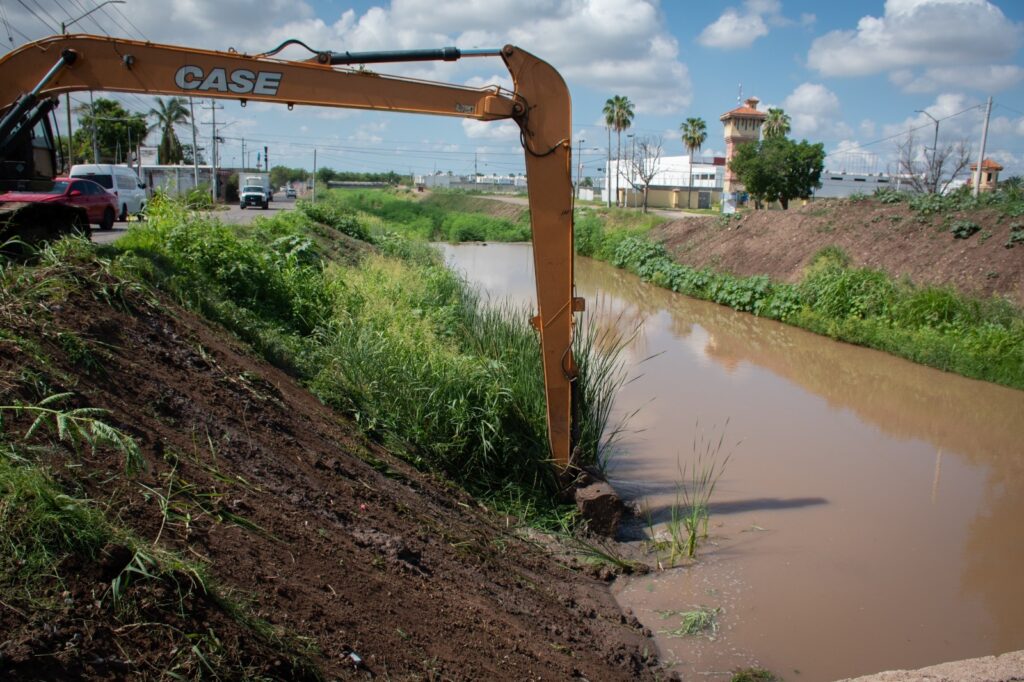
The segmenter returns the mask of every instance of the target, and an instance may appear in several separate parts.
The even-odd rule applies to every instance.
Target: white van
[[[81,164],[72,166],[70,176],[89,179],[99,184],[117,197],[118,208],[118,220],[125,221],[130,214],[138,215],[142,213],[147,199],[144,184],[140,182],[134,170],[126,166],[103,164]]]

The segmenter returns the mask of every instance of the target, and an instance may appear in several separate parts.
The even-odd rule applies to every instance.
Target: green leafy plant
[[[967,220],[959,220],[954,222],[951,229],[953,236],[958,239],[967,239],[980,230],[980,227],[974,222]]]
[[[1010,226],[1010,232],[1008,240],[1004,246],[1009,249],[1020,243],[1024,243],[1024,225],[1017,223],[1012,223]]]
[[[59,408],[60,404],[71,399],[74,394],[67,392],[48,396],[35,405],[0,405],[0,416],[4,412],[10,412],[17,415],[25,413],[36,417],[24,435],[25,440],[31,439],[34,434],[46,431],[55,432],[59,440],[77,446],[84,444],[92,448],[110,446],[121,452],[125,460],[125,468],[127,472],[133,472],[142,468],[144,464],[140,449],[134,439],[118,429],[102,421],[98,418],[110,413],[105,409],[85,407],[71,408]]]

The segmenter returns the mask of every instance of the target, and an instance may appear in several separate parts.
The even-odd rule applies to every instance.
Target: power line
[[[1017,114],[1024,116],[1024,112],[1014,109],[1004,104],[998,103],[997,102],[995,106],[1000,107]]]
[[[46,27],[46,29],[52,32],[56,32],[56,29],[51,27],[30,7],[22,0],[16,0],[21,5],[35,18]]]
[[[55,26],[59,26],[60,22],[55,19],[46,9],[41,6],[38,0],[31,0],[36,7],[52,21],[53,21]]]
[[[902,137],[911,132],[932,127],[933,123],[928,123],[920,126],[914,127],[890,136],[859,145],[831,152],[825,157],[845,153]],[[982,105],[974,105],[958,112],[936,120],[941,122],[956,117],[973,110],[981,108]]]
[[[145,41],[151,41],[146,34],[134,24],[128,16],[124,14],[118,6],[114,5],[110,5],[110,7],[127,21],[129,25],[133,27],[136,31]]]

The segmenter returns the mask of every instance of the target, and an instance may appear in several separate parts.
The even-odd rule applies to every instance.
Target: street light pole
[[[576,198],[579,199],[580,195],[580,185],[582,170],[582,158],[581,154],[582,148],[582,144],[585,140],[581,138],[578,141],[577,162],[578,161],[577,167],[576,190]]]
[[[72,121],[70,99],[70,93],[67,93],[65,97],[66,112],[67,118],[67,132],[68,138],[67,145],[68,149],[67,170],[70,174],[70,168],[73,163],[72,138]],[[68,27],[93,13],[102,7],[109,4],[125,4],[127,0],[106,0],[78,17],[66,22],[61,22],[61,34],[66,36]],[[94,163],[96,154],[95,133],[94,127]],[[95,116],[94,110],[91,114]]]
[[[633,208],[636,208],[636,187],[633,186],[633,177],[634,165],[637,161],[637,138],[635,134],[631,133],[625,136],[630,137],[630,175],[628,179],[630,182],[630,192],[633,196]],[[629,201],[622,202],[628,206],[629,206]]]
[[[922,113],[930,118],[934,123],[935,130],[934,135],[932,151],[932,158],[930,163],[929,178],[931,182],[933,193],[937,193],[939,181],[936,176],[938,171],[936,167],[937,151],[937,143],[939,127],[939,121],[925,110],[915,110],[915,113]]]

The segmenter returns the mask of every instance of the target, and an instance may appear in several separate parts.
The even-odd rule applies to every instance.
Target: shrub
[[[954,237],[958,239],[967,239],[980,230],[980,227],[974,222],[966,220],[958,220],[952,224],[952,232]]]
[[[313,220],[328,226],[354,238],[366,241],[369,236],[366,230],[359,222],[352,212],[343,209],[331,202],[320,202],[314,203],[309,201],[301,200],[296,204],[299,210]]]

